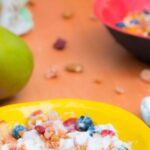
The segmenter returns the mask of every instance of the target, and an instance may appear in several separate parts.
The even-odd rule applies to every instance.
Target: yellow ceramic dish
[[[35,102],[12,105],[11,105],[0,108],[0,120],[4,120],[9,124],[7,125],[11,128],[13,124],[18,123],[25,124],[26,122],[26,118],[34,111],[40,109],[46,112],[46,111],[50,110],[54,110],[60,113],[63,119],[73,116],[88,115],[92,117],[96,124],[104,124],[111,123],[117,130],[120,138],[125,141],[128,142],[132,142],[133,148],[133,150],[150,150],[150,130],[140,119],[128,112],[122,109],[115,106],[110,105],[98,102],[80,100],[76,99],[56,99],[58,100],[54,100]]]

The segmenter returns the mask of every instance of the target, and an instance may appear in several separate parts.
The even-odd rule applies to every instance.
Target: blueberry
[[[82,116],[77,120],[76,127],[79,131],[86,131],[90,128],[89,127],[93,126],[93,122],[90,117],[86,116]]]
[[[123,146],[122,146],[117,149],[118,150],[129,150],[129,149]]]
[[[117,25],[116,26],[120,28],[124,28],[125,26],[124,22],[119,22],[115,24]]]
[[[25,127],[21,125],[16,125],[13,130],[12,133],[13,136],[17,139],[20,137],[19,132],[24,131],[25,131]]]
[[[96,129],[94,125],[93,125],[89,127],[88,130],[89,133],[92,137],[95,132],[96,134]]]
[[[135,19],[133,19],[129,22],[134,25],[138,25],[140,23],[139,20]]]

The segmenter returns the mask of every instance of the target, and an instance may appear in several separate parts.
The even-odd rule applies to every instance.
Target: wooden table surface
[[[139,79],[139,74],[141,70],[148,67],[134,58],[119,45],[115,41],[102,24],[98,21],[91,20],[90,17],[93,11],[92,8],[92,0],[35,0],[35,4],[31,8],[34,17],[35,27],[33,31],[23,37],[27,42],[33,51],[35,67],[31,78],[25,88],[15,97],[3,102],[1,105],[31,101],[61,98],[78,98],[99,101],[120,106],[137,115],[140,115],[140,104],[142,97],[150,94],[150,86]],[[80,74],[67,73],[64,69],[64,65],[75,62],[84,65],[84,72]],[[50,65],[57,65],[59,69],[59,74],[58,78],[46,80],[44,76]],[[54,50],[52,46],[54,42],[59,36],[67,40],[67,46],[65,50],[61,51]],[[69,20],[64,20],[61,14],[65,11],[69,11],[74,13],[74,16]],[[116,87],[120,87],[124,88],[124,94],[116,94]],[[95,79],[101,80],[101,84],[94,83]]]

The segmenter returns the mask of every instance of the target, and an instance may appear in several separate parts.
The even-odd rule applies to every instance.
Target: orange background
[[[100,101],[117,105],[122,107],[138,115],[140,114],[140,103],[143,96],[150,94],[150,86],[139,79],[139,74],[141,70],[148,67],[137,60],[125,51],[122,47],[118,45],[102,24],[98,21],[93,21],[89,18],[92,14],[92,0],[35,0],[34,5],[30,7],[34,17],[35,25],[33,31],[23,37],[32,49],[35,63],[35,67],[31,79],[25,88],[15,97],[3,102],[1,105],[13,103],[18,103],[22,102],[60,98],[79,98]],[[64,71],[64,65],[76,62],[84,65],[84,72],[81,74],[74,74]],[[58,65],[59,69],[59,76],[55,79],[45,79],[44,75],[50,65]],[[59,36],[67,40],[67,46],[65,50],[61,51],[54,50],[52,46],[54,42]],[[73,18],[69,20],[64,20],[61,14],[65,11],[75,12]],[[121,95],[116,93],[115,90],[119,86],[124,87],[125,93]],[[100,84],[95,84],[94,79],[100,79],[102,83]]]

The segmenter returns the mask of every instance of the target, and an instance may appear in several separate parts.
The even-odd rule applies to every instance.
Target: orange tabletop
[[[117,105],[122,107],[137,115],[140,115],[140,102],[143,97],[150,94],[150,88],[148,84],[140,80],[139,75],[141,70],[148,67],[134,58],[119,45],[117,43],[112,37],[102,24],[98,21],[91,19],[92,11],[92,0],[35,0],[34,5],[30,7],[34,17],[35,25],[33,31],[23,37],[23,38],[29,45],[33,51],[35,67],[31,78],[25,88],[15,97],[1,103],[1,105],[24,102],[59,98],[77,98],[101,101]],[[81,63],[84,67],[84,72],[79,74],[71,73],[65,71],[64,66],[71,63]],[[45,79],[45,73],[52,64],[58,66],[59,74],[57,78],[51,79]],[[67,46],[65,50],[60,51],[54,50],[52,46],[54,42],[59,37],[64,38],[67,42]],[[73,17],[68,20],[63,19],[62,15],[66,10],[74,13]],[[124,89],[124,93],[119,95],[116,91],[117,86]],[[100,80],[102,83],[95,83],[95,80]]]

